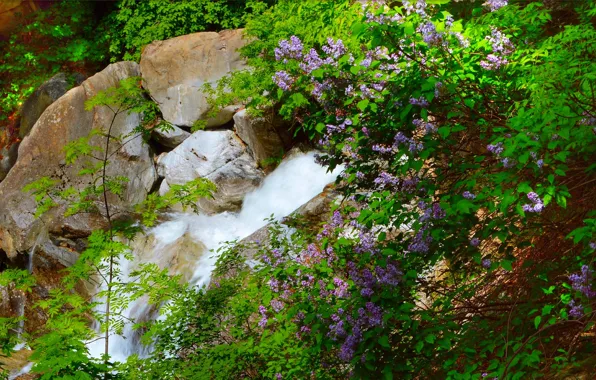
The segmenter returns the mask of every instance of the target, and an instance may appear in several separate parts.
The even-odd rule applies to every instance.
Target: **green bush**
[[[254,1],[250,0],[187,0],[183,1],[149,0],[145,1],[129,0],[123,0],[118,4],[118,8],[110,17],[110,54],[113,62],[120,59],[138,61],[143,47],[156,40],[162,40],[200,31],[216,31],[237,28],[243,25],[247,15],[262,12],[267,6],[273,4],[275,0]]]

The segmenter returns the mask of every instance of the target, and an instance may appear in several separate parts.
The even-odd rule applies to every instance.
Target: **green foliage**
[[[18,137],[18,110],[24,100],[40,85],[59,71],[74,72],[96,71],[100,64],[107,60],[107,40],[93,14],[93,4],[86,1],[69,0],[57,2],[46,10],[40,10],[21,18],[19,22],[20,26],[12,32],[9,39],[0,41],[0,107],[0,130],[2,134],[0,141],[0,148],[10,144]]]
[[[273,105],[273,99],[268,95],[278,92],[272,81],[272,74],[283,65],[274,60],[274,50],[281,39],[287,39],[293,35],[298,36],[306,46],[318,47],[322,46],[328,37],[344,39],[348,43],[353,42],[348,37],[352,23],[360,18],[356,11],[361,5],[354,5],[352,0],[319,1],[313,0],[300,1],[282,0],[262,14],[251,18],[247,21],[245,33],[252,41],[241,50],[248,63],[251,67],[251,71],[236,71],[219,81],[215,88],[211,88],[210,83],[205,85],[207,93],[211,93],[211,103],[215,106],[212,112],[215,116],[219,109],[231,104],[246,104],[250,111],[258,114],[260,110]],[[356,48],[356,44],[350,46]]]
[[[118,4],[118,8],[110,18],[111,27],[110,34],[110,52],[113,61],[120,59],[138,61],[143,47],[156,40],[162,40],[201,31],[218,31],[224,29],[234,29],[243,25],[245,19],[248,15],[261,13],[267,6],[273,4],[274,0],[255,1],[247,0],[200,0],[172,1],[150,0],[146,1],[122,0]]]

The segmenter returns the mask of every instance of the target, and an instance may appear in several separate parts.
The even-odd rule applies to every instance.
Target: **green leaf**
[[[542,316],[536,316],[534,319],[534,325],[537,330],[538,328],[538,327],[540,324],[542,318],[540,317]]]

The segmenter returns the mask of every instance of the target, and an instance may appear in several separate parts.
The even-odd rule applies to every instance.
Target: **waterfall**
[[[197,286],[208,284],[217,259],[215,251],[226,242],[246,237],[267,224],[266,219],[273,215],[277,219],[283,218],[323,191],[324,187],[336,179],[340,169],[328,174],[327,169],[315,163],[314,152],[296,155],[284,161],[270,174],[264,180],[260,187],[245,196],[242,208],[238,213],[225,212],[211,216],[191,213],[171,213],[168,220],[149,230],[143,241],[132,243],[136,262],[154,262],[162,267],[167,267],[175,274],[181,274],[185,280]],[[138,343],[138,338],[130,327],[125,327],[124,336],[111,336],[109,344],[112,360],[123,361],[132,354],[147,355],[147,350]],[[125,315],[132,320],[147,320],[155,317],[155,312],[142,299],[130,305]],[[92,355],[99,358],[103,353],[104,343],[101,339],[87,345]],[[121,267],[124,278],[134,268],[135,263],[123,262]]]

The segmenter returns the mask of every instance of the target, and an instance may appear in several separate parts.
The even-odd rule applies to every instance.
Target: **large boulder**
[[[280,118],[272,117],[253,117],[247,114],[247,110],[245,109],[236,113],[233,118],[234,120],[236,133],[247,145],[252,155],[256,161],[260,163],[264,160],[283,155],[285,149],[291,142],[291,137],[288,131],[287,125]]]
[[[212,213],[239,209],[245,194],[255,189],[263,179],[263,175],[252,158],[248,155],[245,145],[235,135],[232,131],[224,130],[220,131],[198,131],[193,134],[174,150],[158,157],[158,173],[165,178],[160,188],[160,193],[165,193],[172,184],[182,184],[200,177],[209,179],[216,184],[218,190],[214,195],[214,199],[200,199],[198,206],[203,212]]]
[[[79,190],[89,185],[90,178],[78,175],[84,163],[66,165],[63,150],[68,143],[83,137],[87,137],[93,129],[107,130],[113,117],[113,112],[106,107],[98,107],[90,111],[84,109],[85,101],[101,91],[118,85],[122,79],[139,75],[139,66],[133,62],[120,62],[108,66],[103,71],[84,81],[81,85],[70,90],[45,110],[29,134],[21,143],[17,161],[0,186],[0,247],[10,258],[31,248],[39,235],[45,231],[55,235],[68,234],[78,237],[86,236],[94,229],[105,226],[105,218],[93,213],[64,217],[65,205],[61,205],[45,215],[41,220],[35,217],[36,203],[32,195],[21,191],[25,185],[45,176],[55,179],[65,186],[72,186]],[[115,139],[111,139],[110,159],[108,169],[108,176],[123,176],[130,179],[122,198],[113,197],[110,201],[114,212],[124,213],[132,205],[144,200],[157,178],[149,146],[139,137],[120,145]],[[123,113],[116,117],[110,135],[119,136],[130,134],[140,121],[140,115]],[[90,141],[91,145],[103,147],[107,143],[104,136],[94,136]]]
[[[180,126],[192,126],[196,121],[207,119],[207,114],[210,109],[206,96],[201,89],[205,83],[214,83],[232,71],[244,69],[246,67],[237,50],[246,44],[242,37],[243,30],[227,30],[219,33],[211,32],[196,33],[182,36],[163,41],[157,41],[145,47],[142,53],[140,65],[145,87],[159,105],[165,120]],[[217,118],[206,120],[208,127],[222,125],[230,121],[233,115],[233,109],[224,109]]]

